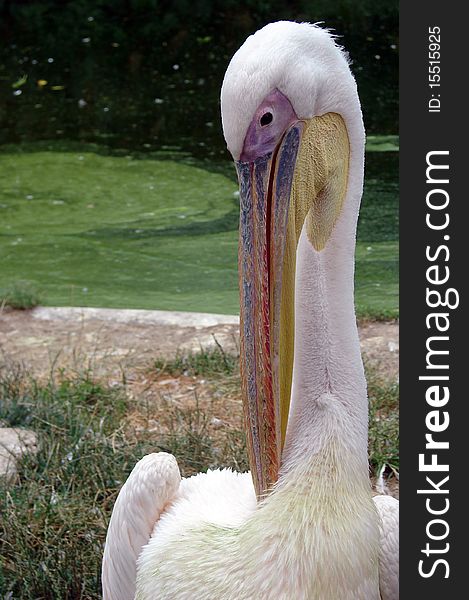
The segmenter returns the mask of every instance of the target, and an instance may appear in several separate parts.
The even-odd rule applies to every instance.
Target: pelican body
[[[149,455],[137,464],[118,496],[109,526],[103,564],[103,600],[295,600],[394,600],[398,598],[397,534],[398,502],[388,496],[372,501],[367,452],[368,414],[366,387],[354,310],[353,286],[356,225],[363,184],[364,130],[356,86],[345,55],[327,30],[306,23],[280,22],[271,24],[249,37],[230,62],[222,87],[221,105],[224,136],[236,165],[240,188],[240,237],[239,248],[241,367],[242,389],[251,473],[239,474],[225,468],[182,480],[174,457],[164,453]]]

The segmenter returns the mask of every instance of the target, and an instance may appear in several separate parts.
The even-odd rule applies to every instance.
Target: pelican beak
[[[237,162],[240,196],[239,280],[240,294],[241,379],[249,458],[254,485],[258,498],[265,495],[278,478],[287,425],[291,392],[294,355],[296,250],[300,234],[305,226],[309,241],[318,252],[324,248],[340,213],[345,196],[348,175],[349,145],[345,124],[339,114],[330,113],[305,121],[298,121],[287,129],[274,152],[250,162]]]

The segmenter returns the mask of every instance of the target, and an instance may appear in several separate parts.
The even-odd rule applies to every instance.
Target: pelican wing
[[[391,496],[385,495],[380,495],[373,498],[380,517],[380,540],[379,569],[380,591],[382,600],[398,600],[399,596],[399,502]]]
[[[168,453],[154,453],[146,456],[138,462],[120,491],[113,510],[108,529],[104,553],[102,569],[103,600],[133,600],[135,595],[136,579],[136,561],[142,549],[149,541],[154,527],[165,507],[176,495],[181,479],[176,459]]]

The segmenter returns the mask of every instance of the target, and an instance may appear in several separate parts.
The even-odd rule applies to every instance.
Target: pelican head
[[[363,165],[364,131],[355,81],[350,71],[347,58],[328,31],[307,23],[278,22],[266,26],[248,38],[232,59],[225,76],[221,93],[221,107],[224,136],[237,168],[240,190],[240,230],[239,263],[241,330],[241,371],[250,460],[256,493],[261,496],[277,480],[281,455],[286,435],[292,385],[295,340],[295,282],[298,243],[303,230],[316,253],[327,252],[330,245],[348,243],[352,255],[361,190]],[[354,181],[351,180],[350,162],[356,155]],[[336,228],[338,221],[342,221],[342,239],[337,239]]]

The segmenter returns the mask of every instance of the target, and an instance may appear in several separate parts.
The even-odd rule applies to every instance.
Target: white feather
[[[181,479],[176,460],[172,455],[165,453],[153,453],[142,458],[135,466],[129,477],[121,489],[115,504],[108,528],[102,567],[103,600],[133,600],[135,595],[136,563],[143,546],[147,544],[154,526],[161,514],[176,495]]]
[[[393,497],[386,495],[380,495],[373,498],[380,517],[380,552],[379,556],[380,570],[380,589],[382,600],[398,600],[399,596],[399,502]]]

